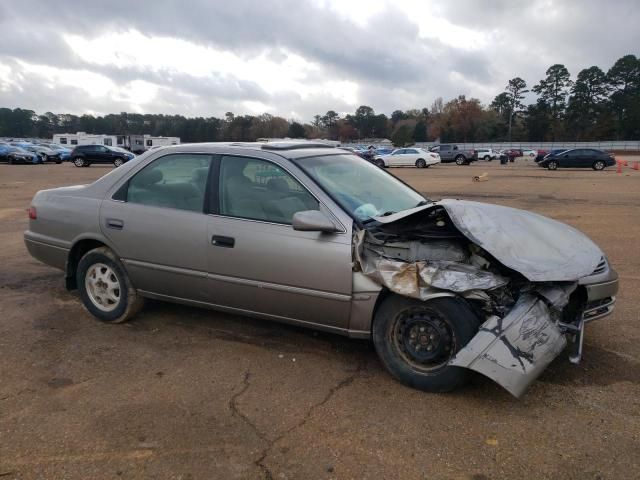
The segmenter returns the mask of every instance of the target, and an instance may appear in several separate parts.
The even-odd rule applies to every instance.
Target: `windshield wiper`
[[[432,202],[426,200],[422,200],[413,208],[416,208],[422,206],[427,205]]]

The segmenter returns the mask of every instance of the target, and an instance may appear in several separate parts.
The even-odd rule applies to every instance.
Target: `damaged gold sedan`
[[[65,271],[67,288],[78,289],[85,307],[102,322],[119,323],[136,315],[146,297],[228,311],[372,340],[386,369],[404,384],[430,392],[450,391],[464,384],[472,370],[488,376],[518,398],[549,364],[571,343],[570,361],[580,362],[585,325],[612,312],[619,282],[602,251],[585,235],[569,226],[533,213],[506,207],[459,200],[431,201],[386,172],[350,153],[321,144],[285,142],[259,144],[194,144],[157,149],[130,162],[92,184],[37,192],[32,203],[25,242],[32,256]]]

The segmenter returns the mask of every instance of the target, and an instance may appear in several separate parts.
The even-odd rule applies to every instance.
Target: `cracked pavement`
[[[638,478],[640,474],[640,300],[637,296],[640,266],[637,243],[640,232],[640,172],[545,171],[522,162],[504,167],[480,162],[469,167],[443,165],[428,169],[390,170],[432,198],[454,197],[488,201],[536,211],[581,228],[606,250],[622,281],[616,314],[592,325],[587,330],[583,364],[574,367],[561,355],[519,402],[488,380],[477,376],[469,387],[452,394],[424,394],[399,385],[382,368],[370,343],[242,317],[151,301],[134,322],[121,325],[100,325],[82,308],[76,293],[65,291],[62,274],[31,259],[21,242],[30,199],[37,189],[87,182],[111,170],[100,166],[79,170],[70,165],[18,166],[0,165],[0,389],[0,479],[70,479],[105,478],[204,479],[395,478],[408,479],[589,478]],[[473,183],[470,177],[488,171],[489,182]]]

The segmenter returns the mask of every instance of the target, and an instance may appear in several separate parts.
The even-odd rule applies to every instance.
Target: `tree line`
[[[365,105],[358,107],[354,113],[342,116],[333,110],[314,116],[311,122],[303,123],[268,114],[256,115],[236,115],[228,111],[224,118],[208,117],[190,118],[178,115],[119,113],[102,116],[45,113],[38,116],[33,110],[0,108],[0,137],[30,137],[51,138],[54,133],[71,133],[78,132],[119,134],[150,134],[156,136],[178,136],[184,142],[221,141],[254,141],[260,138],[325,138],[345,142],[376,138],[390,138],[395,145],[406,145],[415,142],[441,142],[563,141],[640,140],[640,59],[634,55],[626,55],[617,60],[606,73],[596,65],[581,70],[573,80],[565,65],[555,64],[548,68],[544,78],[530,88],[525,80],[519,77],[509,80],[503,92],[499,93],[489,105],[484,105],[477,99],[461,95],[446,102],[439,96],[430,107],[393,111],[390,116],[375,112],[373,108]],[[526,105],[525,99],[534,99]]]

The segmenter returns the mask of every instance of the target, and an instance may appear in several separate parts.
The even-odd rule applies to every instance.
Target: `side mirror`
[[[293,215],[292,224],[293,229],[299,231],[313,231],[329,233],[333,233],[339,231],[339,230],[330,218],[322,212],[318,210],[309,210],[307,211],[303,211],[297,212]]]

